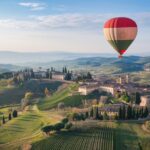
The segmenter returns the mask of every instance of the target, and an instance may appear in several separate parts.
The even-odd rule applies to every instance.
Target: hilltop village
[[[8,81],[11,84],[20,84],[26,81],[31,80],[38,80],[47,82],[50,81],[59,81],[67,83],[74,83],[78,84],[78,88],[72,93],[70,93],[70,97],[72,95],[83,95],[84,97],[82,100],[82,106],[78,111],[78,112],[82,112],[87,111],[87,109],[91,108],[91,106],[98,106],[98,111],[102,113],[102,114],[107,113],[111,119],[113,117],[118,117],[120,109],[124,107],[128,108],[129,107],[135,108],[136,110],[141,108],[144,109],[150,109],[150,85],[142,85],[135,83],[133,83],[130,79],[130,74],[117,75],[109,77],[104,75],[99,76],[93,75],[89,72],[85,73],[74,72],[69,70],[65,67],[62,68],[62,71],[56,71],[55,68],[51,67],[51,69],[45,69],[45,70],[40,67],[36,70],[30,69],[21,70],[23,71],[5,73],[1,75],[1,79],[2,78],[12,79]],[[94,98],[89,100],[87,96],[91,94],[95,94]],[[47,88],[46,87],[47,93],[49,93],[49,89]],[[57,104],[59,105],[58,106],[64,102],[62,102]]]

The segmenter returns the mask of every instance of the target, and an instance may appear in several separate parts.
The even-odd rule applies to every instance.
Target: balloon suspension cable
[[[118,58],[122,59],[124,57],[121,55],[119,55]]]

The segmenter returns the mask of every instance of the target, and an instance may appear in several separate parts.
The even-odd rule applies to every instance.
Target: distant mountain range
[[[108,54],[92,53],[77,53],[61,52],[21,52],[14,52],[4,51],[0,51],[0,64],[25,64],[40,63],[56,61],[61,60],[69,60],[76,59],[82,57],[97,57],[95,56],[104,57],[112,57],[116,55],[112,54]]]
[[[84,70],[88,69],[90,70],[94,70],[99,73],[120,73],[127,72],[142,71],[145,65],[150,64],[150,56],[145,57],[135,56],[126,56],[122,58],[124,59],[118,59],[116,55],[112,54],[98,54],[86,53],[88,54],[80,53],[74,53],[58,52],[54,52],[26,53],[6,52],[0,52],[0,73],[14,70],[18,70],[25,66],[28,67],[35,67],[33,68],[39,67],[48,68],[52,67],[52,66],[57,68],[55,69],[60,69],[64,66],[66,66],[73,70],[77,70],[80,69]]]

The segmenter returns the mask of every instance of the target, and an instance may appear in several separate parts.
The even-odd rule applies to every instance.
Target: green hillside
[[[97,91],[95,91],[85,96],[86,95],[81,95],[77,92],[78,86],[78,84],[71,84],[67,87],[69,88],[66,88],[58,92],[55,92],[51,97],[47,98],[41,99],[40,103],[38,105],[39,109],[42,110],[46,110],[50,109],[54,107],[57,107],[58,103],[62,102],[66,105],[65,106],[71,107],[69,106],[73,107],[76,107],[82,105],[82,101],[84,100],[88,100],[99,99],[100,96],[106,94],[105,92],[101,93]]]
[[[72,60],[63,61],[59,61],[51,62],[51,65],[55,66],[53,67],[61,68],[64,66],[66,66],[72,69],[72,70],[76,70],[93,71],[94,73],[101,74],[108,74],[117,73],[132,72],[141,71],[143,70],[145,65],[150,63],[150,57],[129,56],[125,56],[121,59],[120,59],[113,57],[108,58],[106,57],[85,57]],[[48,63],[46,63],[42,65],[47,67]]]
[[[60,85],[62,85],[62,82],[58,81],[41,81],[35,80],[31,80],[29,81],[28,81],[22,85],[18,86],[11,87],[9,88],[8,86],[4,85],[2,87],[2,81],[0,81],[1,84],[0,89],[1,94],[0,95],[0,105],[16,104],[20,103],[21,99],[24,97],[25,93],[31,91],[29,92],[33,92],[35,97],[41,97],[45,96],[44,93],[45,88],[47,88],[51,91],[49,92],[55,92]]]

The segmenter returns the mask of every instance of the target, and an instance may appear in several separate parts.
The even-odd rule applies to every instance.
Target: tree
[[[87,75],[87,79],[92,79],[92,76],[90,72],[88,72]]]
[[[126,119],[132,119],[132,107],[129,105],[128,104],[127,110],[127,114]]]
[[[5,117],[3,115],[2,122],[3,124],[7,123],[5,121]]]
[[[8,118],[10,121],[12,118],[11,113],[9,113]]]
[[[140,118],[139,117],[139,110],[137,108],[136,113],[136,119]]]
[[[45,91],[44,92],[46,96],[50,96],[50,92],[47,87],[46,89],[45,87]]]
[[[49,78],[52,79],[52,72],[49,73]]]
[[[105,110],[103,117],[104,120],[109,120],[109,117],[106,111]]]
[[[52,125],[48,125],[50,126],[46,126],[41,129],[41,130],[47,134],[52,131],[54,130],[54,126]]]
[[[69,120],[67,119],[69,118],[65,118],[61,121],[63,124],[67,124]]]
[[[135,108],[132,108],[132,119],[136,119],[136,113]]]
[[[18,113],[17,110],[14,110],[12,115],[13,115],[14,118],[18,117]]]
[[[54,130],[59,131],[64,128],[64,124],[62,123],[58,123],[54,125]]]
[[[130,97],[126,91],[124,94],[123,92],[123,96],[122,94],[121,99],[128,103],[129,101],[130,103]]]
[[[141,101],[141,97],[139,92],[136,92],[135,95],[135,104],[138,104],[139,105]]]
[[[87,118],[89,118],[89,113],[87,111],[85,114],[86,119]]]
[[[66,67],[64,67],[64,73],[67,73],[68,71]]]
[[[90,110],[90,117],[93,118],[93,106]]]
[[[99,118],[99,111],[98,107],[95,107],[94,110],[94,119],[98,120]]]
[[[148,108],[146,107],[144,108],[143,117],[147,117],[149,113]]]
[[[122,107],[119,108],[118,118],[121,120],[122,118]]]
[[[126,118],[126,110],[125,105],[123,105],[122,110],[122,119],[125,120]]]

